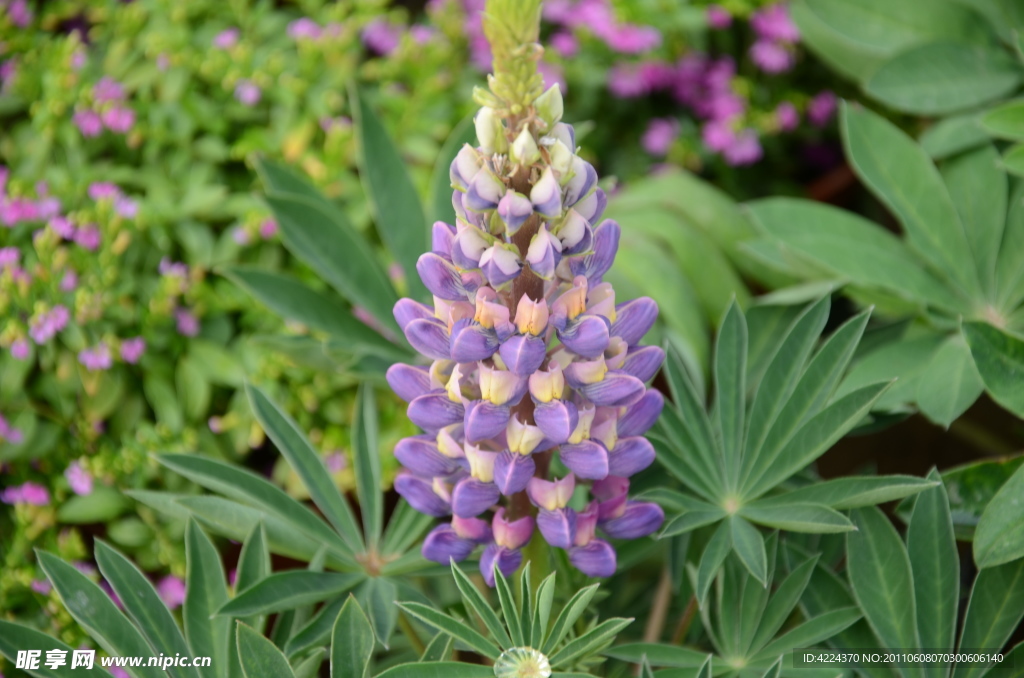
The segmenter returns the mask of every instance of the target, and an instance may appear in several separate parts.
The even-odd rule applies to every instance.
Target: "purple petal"
[[[489,244],[476,227],[467,225],[461,221],[458,232],[452,242],[452,260],[456,266],[467,269],[474,269],[479,267],[482,254],[488,248]]]
[[[534,421],[548,439],[557,445],[565,443],[573,433],[579,421],[578,409],[575,404],[569,401],[554,400],[544,403],[535,402]]]
[[[643,397],[636,403],[628,407],[625,413],[619,418],[617,428],[618,435],[623,437],[641,435],[653,426],[660,415],[664,405],[664,398],[660,392],[654,389],[648,389]]]
[[[490,524],[488,520],[476,518],[461,518],[457,516],[453,516],[451,525],[456,534],[460,537],[478,544],[489,543],[492,539],[492,532]]]
[[[487,439],[492,438],[504,432],[509,421],[511,409],[509,405],[498,405],[485,401],[477,400],[469,403],[464,412],[464,429],[467,442],[474,444]]]
[[[553,138],[560,141],[571,151],[576,150],[575,133],[573,126],[567,123],[559,122],[554,125],[549,135]]]
[[[499,216],[505,224],[507,231],[510,235],[515,233],[530,216],[533,212],[533,205],[526,196],[509,189],[503,198],[498,202],[497,211]]]
[[[488,586],[493,588],[495,584],[495,566],[506,577],[511,576],[520,566],[523,557],[520,549],[508,549],[491,543],[484,551],[480,560],[480,572]]]
[[[475,517],[487,510],[500,500],[500,493],[496,485],[492,482],[484,482],[475,478],[469,477],[459,481],[453,489],[451,507],[453,513],[457,516],[464,518]]]
[[[642,297],[620,305],[616,307],[616,321],[612,324],[611,331],[612,336],[617,336],[631,346],[637,344],[652,327],[658,315],[658,307],[655,301],[647,297]]]
[[[495,512],[492,521],[492,529],[495,542],[500,546],[510,549],[517,549],[528,543],[532,537],[534,526],[534,519],[529,514],[516,520],[505,520],[505,508],[499,507]]]
[[[432,319],[417,319],[410,322],[405,328],[404,333],[410,344],[420,353],[434,360],[448,360],[451,356],[451,352],[447,327],[440,320]]]
[[[487,168],[482,168],[474,176],[470,182],[464,199],[464,203],[468,209],[476,212],[495,209],[506,191],[504,184]]]
[[[484,251],[480,259],[479,266],[483,274],[492,287],[498,287],[515,278],[520,274],[522,266],[518,253],[500,244],[496,244]]]
[[[606,195],[602,189],[597,188],[574,205],[574,209],[590,223],[596,222],[602,215],[607,205],[607,199]]]
[[[546,541],[552,546],[559,548],[567,549],[572,546],[576,527],[576,516],[575,511],[569,508],[552,510],[540,509],[537,518],[537,526]]]
[[[388,383],[393,391],[406,402],[410,402],[416,398],[427,393],[432,390],[429,368],[424,366],[418,366],[396,363],[387,370],[386,377]]]
[[[563,255],[568,256],[580,254],[589,251],[593,245],[593,230],[591,224],[572,208],[567,214],[565,218],[558,228],[557,235],[563,246]]]
[[[610,268],[617,252],[621,231],[619,225],[614,220],[605,220],[594,231],[594,238],[593,253],[585,256],[572,258],[569,263],[570,269],[574,275],[583,275],[592,283],[596,283]]]
[[[507,450],[500,453],[494,463],[494,483],[502,494],[508,496],[524,490],[535,471],[535,463],[531,455],[512,452]]]
[[[398,301],[393,308],[393,315],[400,328],[404,331],[407,326],[414,320],[421,319],[426,319],[431,320],[435,319],[434,309],[426,305],[408,298],[403,298]]]
[[[468,363],[488,359],[498,350],[499,342],[496,333],[483,327],[470,319],[466,318],[456,322],[452,327],[450,355],[451,359],[459,363]]]
[[[609,474],[620,477],[629,477],[650,466],[654,461],[656,454],[652,444],[646,438],[638,436],[620,438],[614,448],[609,454]]]
[[[565,329],[558,331],[558,337],[569,350],[578,355],[589,358],[595,358],[602,354],[608,346],[609,338],[609,322],[602,316],[590,316],[580,316],[576,321],[568,322]]]
[[[470,181],[480,169],[481,161],[480,155],[478,151],[468,144],[462,147],[450,166],[450,179],[452,184],[460,188],[465,189]]]
[[[583,546],[575,546],[569,550],[569,558],[572,565],[587,576],[605,578],[614,575],[617,567],[616,554],[612,546],[603,540],[595,539]]]
[[[519,376],[526,377],[538,370],[546,357],[546,345],[542,338],[531,335],[515,335],[500,345],[499,354],[510,371]]]
[[[635,377],[618,371],[612,370],[607,373],[602,381],[582,385],[578,391],[598,406],[610,406],[615,407],[632,405],[641,399],[645,391],[644,383]]]
[[[432,241],[431,250],[443,256],[451,256],[452,244],[456,231],[454,226],[441,221],[436,221],[432,227]]]
[[[645,382],[653,378],[660,368],[665,358],[664,352],[660,347],[654,346],[630,347],[621,370]]]
[[[431,481],[406,473],[399,473],[396,477],[394,483],[395,490],[418,512],[437,517],[441,517],[451,514],[451,508],[449,503],[435,493]]]
[[[605,478],[609,473],[609,455],[604,446],[591,440],[584,440],[577,444],[563,444],[559,449],[559,456],[563,464],[577,476],[584,479],[597,480]]]
[[[573,159],[572,167],[574,175],[565,186],[565,205],[570,206],[575,205],[580,199],[587,195],[597,182],[597,174],[593,166],[589,163],[576,156]]]
[[[431,561],[447,565],[451,560],[458,562],[467,558],[477,546],[476,542],[460,537],[449,524],[442,524],[434,528],[425,538],[421,550],[423,557]]]
[[[403,438],[396,445],[394,451],[395,458],[406,468],[416,475],[426,478],[451,475],[460,469],[460,465],[457,459],[448,457],[440,452],[433,436],[426,435]]]
[[[539,230],[532,238],[527,252],[526,259],[530,266],[532,272],[544,280],[550,280],[554,275],[557,266],[561,259],[561,242],[547,231],[546,226],[542,224]]]
[[[611,537],[619,539],[634,539],[652,534],[660,527],[664,520],[664,512],[657,504],[645,502],[631,502],[627,503],[625,510],[621,516],[601,523],[602,530]]]
[[[431,293],[442,299],[453,301],[464,301],[469,297],[461,275],[454,265],[438,254],[432,252],[421,255],[417,263],[417,270],[423,283]]]
[[[411,401],[407,410],[407,414],[410,420],[418,426],[428,432],[436,432],[446,426],[464,421],[465,409],[461,403],[453,402],[445,391],[441,390],[420,396]]]
[[[536,211],[546,217],[554,218],[560,216],[562,206],[561,199],[561,190],[550,167],[544,170],[540,178],[531,190],[530,199]]]

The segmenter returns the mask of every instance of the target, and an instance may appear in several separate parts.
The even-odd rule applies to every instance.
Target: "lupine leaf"
[[[851,517],[859,531],[847,533],[848,576],[855,596],[866,618],[885,647],[910,649],[920,647],[917,629],[917,616],[910,562],[906,549],[892,525],[879,509],[872,507],[852,510]]]
[[[324,572],[314,572],[303,570],[291,570],[271,574],[253,585],[243,590],[216,612],[221,615],[230,615],[240,617],[273,613],[327,600],[350,590],[365,579],[365,575]]]
[[[420,299],[430,298],[416,272],[416,263],[421,254],[428,249],[428,226],[418,194],[406,170],[405,163],[381,122],[357,86],[353,85],[351,91],[359,141],[359,168],[379,235],[404,271],[410,296]]]
[[[1020,386],[1024,381],[1024,341],[984,322],[964,322],[962,328],[979,373],[993,399],[1010,411],[1020,417],[1024,417],[1024,390]]]
[[[678,416],[674,419],[667,419],[668,422],[679,422],[676,429],[686,432],[694,447],[688,451],[694,458],[694,464],[700,464],[706,476],[709,486],[719,494],[723,488],[723,457],[713,432],[711,422],[705,409],[703,397],[695,391],[691,382],[686,378],[681,361],[670,358],[666,365],[666,371],[672,373],[672,381]],[[665,411],[671,409],[666,406]]]
[[[552,571],[542,582],[537,591],[537,599],[532,628],[531,638],[534,646],[544,646],[555,590],[556,573]]]
[[[613,641],[616,635],[633,621],[633,619],[612,618],[602,622],[592,629],[566,644],[555,653],[548,658],[553,667],[564,666],[579,658],[595,651]]]
[[[497,563],[495,560],[495,589],[498,594],[503,618],[507,626],[513,646],[522,646],[527,645],[521,623],[519,611],[516,606],[512,591],[505,577],[497,568]]]
[[[703,609],[710,588],[722,564],[732,548],[731,531],[728,523],[722,522],[706,546],[699,563],[695,593],[698,602]]]
[[[376,403],[373,388],[364,383],[359,386],[356,396],[356,407],[352,422],[352,442],[357,492],[367,546],[370,551],[376,551],[383,529],[383,504],[380,453],[378,439],[378,427]]]
[[[688,510],[668,520],[659,534],[659,539],[676,536],[690,532],[696,529],[722,520],[726,515],[725,510],[709,505],[709,510]]]
[[[271,574],[271,564],[266,529],[263,521],[258,521],[244,539],[237,566],[235,586],[235,592],[243,591],[254,586]],[[263,628],[266,617],[262,615],[254,615],[240,620],[245,624],[259,630]],[[231,643],[233,663],[239,661],[237,654],[237,643]]]
[[[351,593],[346,600],[334,624],[331,637],[331,662],[330,666],[331,678],[366,678],[369,674],[369,665],[374,649],[374,635],[368,619]]]
[[[843,22],[837,27],[820,17],[815,9],[818,3],[813,0],[799,0],[791,5],[791,16],[799,28],[801,41],[826,64],[838,73],[856,82],[862,82],[887,58],[887,52],[854,39],[843,30]]]
[[[472,610],[480,617],[491,636],[503,648],[514,646],[500,619],[472,582],[456,564],[452,561],[451,566],[453,576],[456,584],[468,609]]]
[[[381,552],[386,555],[404,554],[434,522],[433,517],[420,513],[411,507],[404,499],[400,499],[389,519],[382,539]]]
[[[220,557],[214,545],[195,520],[190,519],[187,524],[185,538],[186,549],[187,585],[182,615],[185,634],[192,655],[210,657],[210,666],[197,669],[206,678],[226,678],[228,671],[228,651],[230,647],[231,619],[211,617],[229,598]]]
[[[980,122],[982,127],[995,137],[1015,141],[1024,141],[1024,99],[1017,99],[999,105],[988,111],[982,116]]]
[[[764,614],[772,592],[772,584],[775,577],[778,552],[778,533],[773,531],[765,541],[767,563],[766,586],[749,575],[744,577],[738,610],[738,623],[736,623],[736,641],[734,645],[737,652],[743,656],[749,656],[751,643],[756,633],[758,625]]]
[[[697,447],[687,428],[683,425],[681,415],[671,407],[665,407],[654,431],[646,435],[655,448],[657,458],[669,472],[697,494],[710,501],[714,500],[718,497],[719,477],[721,472],[716,460],[712,458],[712,453],[704,454],[696,453]],[[710,469],[711,464],[717,465],[714,471]]]
[[[756,632],[749,644],[748,650],[750,654],[760,653],[782,627],[798,603],[811,578],[818,559],[817,554],[797,566],[780,584],[769,600],[763,612],[757,621]]]
[[[406,602],[396,604],[404,611],[423,622],[443,632],[464,643],[477,652],[492,659],[496,659],[500,654],[500,649],[491,641],[475,630],[451,617],[428,606],[418,603]]]
[[[1001,565],[983,569],[976,578],[971,592],[958,647],[965,650],[1002,648],[1024,617],[1024,558]],[[986,666],[979,664],[958,664],[953,673],[953,678],[978,678],[985,673]]]
[[[545,655],[549,655],[552,651],[563,639],[575,623],[587,608],[598,588],[599,584],[594,584],[578,590],[565,605],[556,620],[541,650]]]
[[[294,668],[295,678],[317,678],[326,653],[326,648],[321,647],[315,649],[312,653]]]
[[[997,264],[997,279],[999,292],[997,302],[999,308],[1005,311],[1015,308],[1024,298],[1024,182],[1017,181],[1011,197]]]
[[[609,648],[601,653],[609,657],[632,663],[639,663],[645,656],[652,666],[682,668],[694,668],[702,666],[706,660],[708,654],[702,651],[680,646],[661,643],[628,643]]]
[[[236,634],[239,655],[245,678],[266,678],[270,676],[277,678],[294,678],[294,674],[284,654],[269,640],[257,631],[239,621]]]
[[[397,588],[392,581],[384,577],[372,577],[363,582],[356,593],[357,598],[365,609],[378,642],[386,649],[390,649],[390,639],[397,622],[397,609],[394,604],[397,599]]]
[[[738,480],[740,466],[742,462],[743,440],[745,428],[745,403],[746,389],[745,384],[747,345],[747,330],[745,318],[734,300],[728,308],[720,326],[714,349],[714,374],[715,382],[714,401],[712,410],[713,421],[722,444],[726,481],[730,485]]]
[[[419,662],[436,662],[445,661],[450,658],[454,642],[453,637],[443,632],[438,632],[428,644],[420,658]]]
[[[1024,557],[1024,507],[1020,498],[1024,495],[1024,466],[1022,466],[1006,481],[989,503],[979,521],[975,534],[973,546],[975,561],[979,568],[994,567]]]
[[[962,152],[978,146],[989,141],[989,137],[979,123],[978,115],[974,112],[965,114],[943,118],[927,129],[919,138],[919,142],[923,148],[933,160],[939,160]]]
[[[458,662],[424,662],[399,665],[388,669],[381,673],[375,678],[493,678],[494,674],[492,667]]]
[[[29,671],[29,675],[44,678],[75,678],[81,675],[81,671],[70,669],[71,659],[74,649],[55,638],[39,631],[20,624],[0,619],[0,654],[6,657],[12,667],[16,662],[18,651],[37,650],[41,652],[39,668]],[[56,669],[48,669],[45,663],[46,652],[51,650],[59,650],[66,653],[67,665]],[[111,674],[101,670],[101,676],[107,677]]]
[[[333,628],[341,609],[347,598],[340,597],[325,604],[315,613],[311,619],[300,628],[295,630],[286,643],[283,650],[287,656],[292,657],[316,645],[326,645],[329,641]]]
[[[935,481],[914,476],[892,475],[890,476],[848,476],[815,483],[783,494],[761,499],[756,502],[756,506],[767,506],[777,504],[818,504],[839,510],[875,505],[910,496],[935,486]]]
[[[961,335],[951,335],[941,346],[931,359],[928,369],[923,371],[918,381],[916,399],[921,412],[934,422],[947,427],[973,404],[982,393],[984,386],[965,340]]]
[[[532,636],[533,608],[533,593],[531,587],[530,576],[531,564],[528,560],[520,570],[518,575],[519,585],[519,591],[520,623],[526,645],[532,647],[536,644]]]
[[[778,499],[777,501],[759,501],[743,506],[740,511],[741,515],[751,521],[765,526],[794,532],[829,533],[847,532],[855,528],[844,515],[824,505],[808,503],[786,503]]]
[[[763,538],[760,533],[755,527],[738,515],[731,515],[729,520],[732,544],[734,549],[748,572],[764,586],[767,586],[767,560]]]
[[[847,607],[824,613],[806,621],[780,636],[763,648],[761,652],[754,658],[754,662],[770,660],[780,655],[791,651],[795,648],[812,646],[829,638],[847,628],[861,618],[861,611],[855,607]]]
[[[247,393],[255,415],[268,435],[288,461],[293,470],[299,475],[315,503],[351,548],[355,550],[362,546],[362,539],[348,503],[333,482],[323,462],[294,421],[285,413],[259,388],[248,386]]]

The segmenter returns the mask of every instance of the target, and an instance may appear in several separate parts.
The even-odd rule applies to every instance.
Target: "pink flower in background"
[[[135,112],[131,109],[120,105],[116,105],[104,110],[101,117],[103,124],[112,132],[124,134],[131,130],[135,121]]]
[[[756,66],[766,73],[773,74],[784,72],[792,68],[795,62],[794,55],[784,44],[767,40],[757,40],[750,48],[749,53],[752,60]]]
[[[33,16],[29,8],[26,0],[10,0],[7,4],[6,11],[12,23],[18,27],[25,28],[31,23]]]
[[[10,267],[16,266],[20,260],[20,251],[15,247],[12,246],[8,247],[0,248],[0,270]]]
[[[200,323],[197,317],[189,310],[180,308],[175,311],[176,325],[178,333],[184,336],[191,337],[196,336],[200,330]]]
[[[399,46],[401,38],[401,29],[385,20],[378,18],[370,22],[362,30],[362,42],[372,51],[381,55],[389,54]]]
[[[180,606],[184,602],[186,590],[185,582],[181,579],[172,575],[169,575],[160,580],[156,588],[158,593],[165,604],[171,609],[175,609]]]
[[[145,351],[146,347],[145,341],[141,335],[133,338],[122,341],[120,351],[122,360],[130,364],[136,364]]]
[[[799,30],[790,17],[786,4],[780,3],[760,9],[751,15],[750,23],[756,34],[763,39],[793,43],[798,42],[800,38]]]
[[[84,49],[78,49],[71,55],[70,65],[73,70],[78,71],[87,63],[87,55]]]
[[[745,129],[735,136],[734,140],[723,152],[723,156],[727,163],[734,166],[739,166],[753,164],[762,158],[763,152],[756,131],[749,129]]]
[[[615,65],[608,71],[607,84],[610,92],[618,98],[637,98],[647,95],[649,91],[647,85],[640,76],[638,67],[633,64],[620,63]]]
[[[319,123],[322,130],[326,133],[328,133],[334,130],[338,130],[350,128],[352,124],[352,120],[346,116],[337,116],[335,117],[325,116],[320,119]]]
[[[268,240],[276,235],[278,231],[278,225],[276,221],[272,219],[267,219],[262,222],[259,228],[260,235],[264,240]]]
[[[125,97],[124,89],[122,85],[113,79],[105,76],[96,83],[93,88],[93,96],[97,103],[116,102],[122,101]]]
[[[23,361],[29,358],[31,347],[30,343],[25,339],[18,339],[11,344],[10,351],[13,358],[19,361]]]
[[[0,91],[8,89],[17,71],[17,63],[15,59],[11,58],[0,63],[0,84],[2,84]]]
[[[158,268],[159,273],[164,276],[173,277],[187,278],[189,274],[189,269],[186,263],[178,262],[173,262],[168,257],[162,258]]]
[[[735,137],[732,120],[712,120],[706,123],[702,129],[702,139],[705,144],[711,151],[722,152],[731,146],[734,143]]]
[[[651,120],[641,139],[641,145],[647,153],[659,157],[665,156],[679,134],[679,124],[677,120],[666,118],[656,118]]]
[[[21,485],[9,487],[0,492],[0,501],[6,504],[24,504],[40,506],[45,506],[50,504],[50,496],[48,490],[41,485],[31,482],[27,482]],[[0,437],[6,437],[0,430]]]
[[[322,32],[321,26],[307,16],[294,21],[289,24],[287,31],[288,36],[295,40],[316,40],[321,36]]]
[[[429,26],[421,25],[415,25],[409,28],[409,34],[413,41],[418,44],[425,44],[431,41],[437,34],[436,30]]]
[[[795,106],[789,102],[783,102],[777,106],[774,113],[778,129],[785,132],[795,130],[799,123],[799,114]]]
[[[115,210],[117,214],[127,219],[134,219],[138,214],[138,204],[136,201],[124,196],[118,196],[115,200]]]
[[[67,271],[61,279],[60,288],[62,292],[71,292],[77,287],[78,281],[78,275],[73,271]]]
[[[169,55],[165,53],[162,53],[157,56],[156,65],[159,71],[164,72],[169,68],[170,64],[170,59]]]
[[[52,586],[48,580],[33,580],[30,585],[31,589],[35,592],[41,595],[47,595],[52,591]]]
[[[90,563],[83,561],[72,561],[72,565],[80,572],[86,576],[91,577],[97,574],[96,568]],[[108,593],[109,591],[109,587],[107,587]]]
[[[661,61],[644,61],[639,64],[638,70],[639,76],[648,90],[652,92],[666,89],[672,86],[675,78],[675,69],[671,64]]]
[[[213,44],[214,47],[219,49],[226,50],[232,48],[238,43],[240,36],[240,31],[236,28],[229,28],[220,32],[214,37]]]
[[[93,478],[77,461],[71,463],[67,468],[64,473],[70,487],[75,494],[83,496],[91,494],[93,489]]]
[[[630,24],[619,24],[609,31],[603,37],[610,48],[618,52],[626,54],[639,54],[658,47],[661,43],[662,39],[660,31],[653,27]]]
[[[572,33],[561,31],[552,35],[549,42],[553,50],[564,58],[571,58],[578,52],[579,46],[577,39]]]
[[[63,216],[57,216],[49,220],[48,225],[57,235],[66,240],[70,240],[73,239],[75,232],[75,228],[69,219]]]
[[[57,305],[50,311],[37,315],[30,323],[29,333],[33,340],[38,344],[43,344],[47,342],[65,327],[70,317],[68,310],[62,305]]]
[[[563,95],[567,92],[567,85],[562,68],[557,65],[542,61],[537,63],[538,72],[542,75],[544,89],[548,89],[552,86],[557,84]]]
[[[0,414],[0,440],[4,440],[14,445],[20,444],[23,440],[23,435],[22,431],[11,426],[4,417]]]
[[[88,190],[88,195],[92,200],[97,201],[108,199],[114,199],[120,195],[120,190],[115,184],[108,182],[94,182],[89,185]]]
[[[123,609],[123,605],[119,597],[107,581],[104,580],[99,583],[100,588],[109,596],[111,600],[119,609]]]
[[[80,363],[90,371],[101,371],[109,369],[112,365],[112,357],[109,348],[105,343],[101,342],[92,348],[84,349],[78,353],[78,358]]]
[[[347,461],[342,451],[337,450],[327,454],[324,458],[324,462],[329,472],[334,473],[340,472],[342,470],[347,466]]]
[[[706,11],[706,17],[709,27],[716,30],[720,30],[730,27],[732,20],[732,16],[727,10],[719,5],[709,5]]]
[[[807,114],[808,118],[812,124],[818,127],[823,127],[828,123],[836,112],[838,100],[834,93],[826,90],[821,92],[814,97],[808,105],[807,110]]]
[[[99,248],[102,238],[101,234],[97,226],[93,225],[89,225],[78,228],[75,232],[74,237],[75,243],[84,248],[90,251],[94,251]]]
[[[259,102],[261,98],[261,90],[255,83],[247,79],[242,79],[237,82],[234,93],[235,98],[244,105],[249,106],[253,106]]]
[[[91,110],[80,110],[75,113],[72,120],[84,137],[97,137],[102,131],[103,127],[103,123],[100,115]]]
[[[223,426],[221,418],[216,416],[210,416],[207,423],[210,431],[215,434],[220,434],[223,430]]]
[[[232,229],[231,233],[233,241],[240,245],[247,245],[251,241],[251,237],[249,233],[245,228],[239,226]]]
[[[124,669],[116,666],[108,667],[108,670],[114,678],[131,678],[130,674]]]

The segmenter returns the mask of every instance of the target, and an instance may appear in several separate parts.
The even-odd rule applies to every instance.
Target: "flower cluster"
[[[647,297],[617,305],[613,287],[602,279],[613,263],[621,234],[617,222],[600,219],[607,200],[592,166],[577,155],[573,127],[561,122],[562,98],[556,86],[515,102],[491,93],[477,92],[484,105],[475,117],[479,147],[464,146],[450,167],[457,224],[435,223],[431,251],[420,257],[416,270],[434,298],[433,307],[405,298],[395,305],[395,317],[412,346],[433,362],[428,366],[394,365],[387,374],[390,385],[408,404],[408,417],[426,433],[399,441],[394,453],[405,469],[395,480],[396,489],[416,510],[439,517],[453,515],[452,522],[435,528],[423,543],[424,557],[440,562],[465,559],[478,544],[488,544],[480,563],[483,576],[491,582],[495,563],[507,575],[520,566],[522,546],[530,540],[535,525],[549,545],[569,550],[571,562],[589,576],[610,576],[615,570],[615,551],[595,534],[598,527],[611,538],[634,538],[652,533],[664,518],[657,505],[627,501],[628,478],[653,463],[655,452],[643,435],[661,413],[662,395],[645,387],[665,358],[661,348],[638,343],[657,318],[657,304]],[[567,473],[560,480],[547,479],[553,456]],[[504,73],[496,59],[492,89],[500,90]],[[581,481],[590,481],[593,501],[586,503]],[[517,86],[506,91],[527,92],[530,86]],[[536,521],[524,506],[536,506]],[[479,517],[494,508],[491,520]]]
[[[795,62],[794,47],[800,38],[799,30],[788,14],[786,6],[782,4],[773,4],[753,13],[750,18],[750,24],[757,36],[756,40],[749,50],[750,59],[761,69],[767,73],[780,73],[790,70]]]
[[[126,104],[126,94],[122,85],[111,77],[104,77],[92,87],[90,104],[79,108],[74,114],[73,121],[84,137],[95,137],[100,135],[104,128],[116,134],[125,134],[131,130],[135,122],[135,111]]]

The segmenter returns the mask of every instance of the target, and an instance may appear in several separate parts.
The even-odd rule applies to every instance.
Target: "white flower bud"
[[[560,120],[563,114],[563,101],[561,91],[556,83],[534,101],[534,106],[538,114],[548,125],[549,129]]]
[[[525,166],[531,166],[540,159],[540,155],[538,147],[531,132],[528,128],[524,128],[512,144],[509,155],[512,162]]]
[[[479,110],[474,120],[476,133],[481,149],[487,155],[504,152],[507,148],[507,141],[505,137],[503,124],[493,108],[484,106]]]
[[[549,153],[551,167],[558,176],[560,180],[567,180],[569,171],[572,165],[573,157],[573,152],[560,141],[556,141],[550,148]]]

